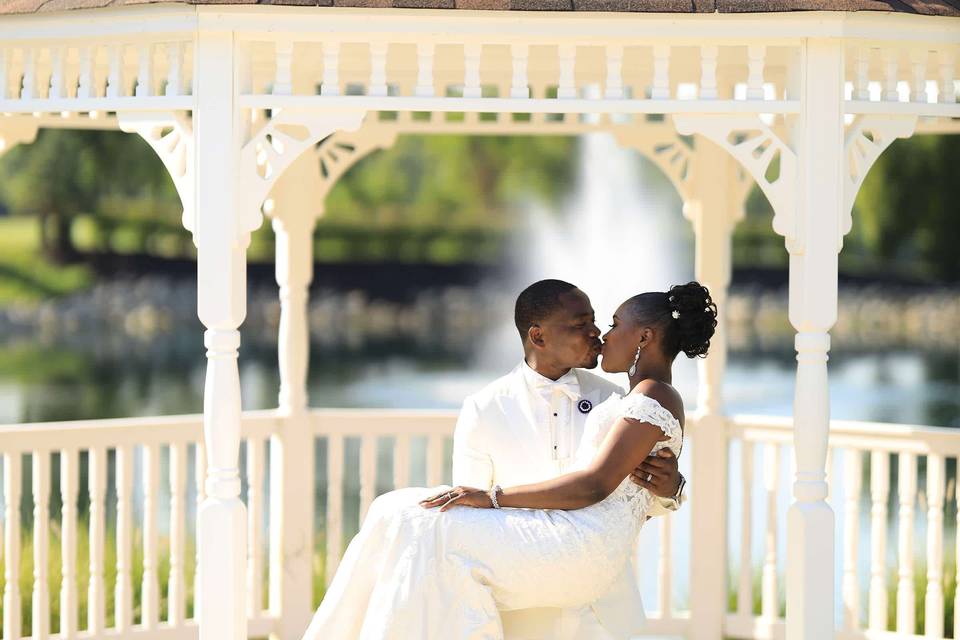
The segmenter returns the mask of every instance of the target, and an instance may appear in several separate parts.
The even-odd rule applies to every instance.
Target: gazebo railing
[[[3,638],[76,637],[194,637],[195,508],[205,494],[195,479],[204,475],[201,416],[174,416],[0,426],[0,453],[3,457]],[[300,533],[312,541],[308,552],[295,561],[310,563],[313,607],[319,601],[346,545],[375,496],[393,487],[450,482],[450,443],[456,415],[450,412],[315,409],[299,420],[273,411],[245,412],[242,423],[241,471],[249,521],[248,593],[249,637],[284,636],[283,616],[302,618],[310,611],[292,611],[270,584],[284,579],[286,554],[273,549]],[[837,638],[866,638],[897,629],[900,637],[943,637],[943,625],[955,626],[955,524],[956,483],[946,459],[960,457],[960,431],[939,428],[836,421],[831,430],[831,502],[836,510],[841,572],[837,587],[842,599]],[[741,416],[728,420],[730,512],[738,515],[717,526],[732,541],[727,570],[730,593],[715,594],[727,602],[723,633],[729,638],[783,638],[784,512],[790,501],[791,420]],[[697,545],[696,531],[685,538],[674,517],[658,518],[655,546],[642,545],[643,566],[655,572],[656,601],[647,603],[650,635],[687,635],[697,624],[696,611],[685,611],[673,594],[693,576],[684,575],[685,540]],[[291,425],[304,426],[310,442],[298,480],[311,488],[312,504],[303,505],[303,518],[285,519],[286,527],[278,527],[270,489],[279,470],[271,468],[271,449]],[[696,420],[690,424],[687,456],[696,456]],[[696,508],[697,477],[690,477],[691,501],[683,509]]]
[[[944,542],[960,544],[957,534],[957,476],[947,473],[948,462],[960,457],[960,430],[945,428],[864,422],[832,421],[827,470],[836,522],[837,555],[841,568],[836,587],[840,601],[837,638],[861,639],[895,632],[897,638],[945,637],[944,628],[952,628],[952,638],[960,632],[956,583],[958,554],[955,546],[946,554]],[[792,421],[788,418],[741,416],[729,420],[728,438],[737,455],[731,456],[730,489],[740,494],[739,536],[731,536],[739,548],[738,562],[730,561],[731,587],[736,594],[736,606],[726,615],[726,635],[738,638],[784,638],[783,606],[784,512],[792,475]],[[760,571],[751,560],[758,550],[753,537],[760,532]]]

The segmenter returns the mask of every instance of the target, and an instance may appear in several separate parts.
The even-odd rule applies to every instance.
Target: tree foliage
[[[952,282],[960,281],[960,254],[957,250],[957,233],[960,228],[960,136],[951,135],[934,136],[930,135],[895,141],[879,159],[866,179],[859,195],[854,213],[865,245],[882,261],[913,265],[921,276]]]
[[[95,213],[108,198],[118,196],[166,200],[176,198],[171,182],[159,160],[139,137],[116,132],[86,130],[42,129],[34,143],[17,147],[9,152],[0,165],[0,193],[8,209],[19,214],[33,214],[39,218],[42,247],[49,257],[59,261],[70,261],[76,257],[70,227],[73,218],[80,213]]]

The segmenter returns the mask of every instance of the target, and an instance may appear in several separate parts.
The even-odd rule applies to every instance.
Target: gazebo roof
[[[231,0],[161,0],[170,3],[200,5],[228,4],[233,5],[262,4],[304,6],[331,6],[377,8],[465,9],[470,10],[646,12],[701,13],[755,13],[798,11],[879,11],[960,17],[960,0]],[[8,0],[0,3],[0,14],[15,14],[153,4],[155,0]]]

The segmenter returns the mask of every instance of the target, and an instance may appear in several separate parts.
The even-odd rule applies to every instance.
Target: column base
[[[223,499],[208,496],[200,506],[198,513],[198,547],[200,563],[199,640],[247,640],[247,625],[246,596],[247,520],[246,507],[238,497]]]
[[[834,570],[835,560],[834,537],[835,516],[831,507],[824,501],[810,502],[795,502],[790,508],[787,515],[787,537],[786,636],[787,640],[820,640],[833,637],[835,625],[834,616]]]

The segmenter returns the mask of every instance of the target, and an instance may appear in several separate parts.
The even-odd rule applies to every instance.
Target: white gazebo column
[[[693,429],[696,448],[693,453],[692,472],[690,480],[692,531],[711,531],[710,536],[700,536],[691,548],[691,637],[697,640],[719,640],[723,634],[723,621],[726,610],[727,554],[726,544],[727,510],[727,438],[722,393],[727,347],[725,315],[727,295],[731,277],[731,240],[733,228],[742,215],[741,191],[736,183],[736,164],[725,151],[702,137],[697,137],[692,158],[692,197],[684,203],[684,214],[692,223],[695,235],[695,272],[697,280],[708,288],[719,312],[717,329],[712,339],[708,356],[698,362],[699,380],[698,414]]]
[[[841,41],[808,38],[803,47],[800,71],[801,116],[794,135],[797,160],[795,218],[785,240],[789,255],[789,320],[796,330],[797,369],[794,408],[794,444],[796,460],[796,475],[793,491],[795,500],[787,514],[787,638],[791,640],[817,640],[834,636],[834,513],[826,501],[828,490],[825,473],[830,419],[827,365],[831,328],[837,319],[838,293],[838,255],[841,245],[844,213],[844,128],[843,113],[844,59]]]
[[[238,364],[239,328],[246,315],[246,251],[250,232],[245,228],[238,170],[241,130],[235,92],[235,46],[232,34],[205,30],[202,23],[197,36],[195,62],[197,105],[194,114],[195,219],[192,226],[198,250],[198,316],[206,328],[204,340],[208,360],[204,393],[204,442],[206,454],[205,498],[198,510],[199,602],[199,636],[201,640],[245,640],[247,636],[246,587],[246,509],[240,498],[239,456],[241,403]]]
[[[311,578],[313,541],[313,486],[302,481],[304,470],[313,466],[313,440],[309,428],[307,385],[309,354],[308,294],[313,275],[313,231],[322,201],[319,197],[319,160],[311,149],[304,153],[282,174],[273,190],[272,224],[276,239],[276,279],[279,286],[281,310],[278,341],[278,353],[280,380],[279,409],[283,422],[281,431],[272,437],[270,450],[271,462],[269,607],[280,620],[279,638],[284,640],[300,638],[310,619],[312,611],[312,582]]]

